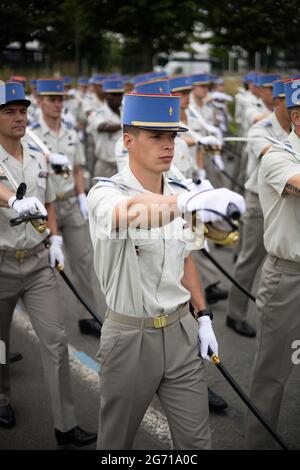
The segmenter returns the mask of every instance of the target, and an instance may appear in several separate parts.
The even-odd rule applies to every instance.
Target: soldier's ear
[[[124,133],[123,134],[123,141],[124,145],[127,149],[129,151],[131,150],[135,139],[135,137],[132,133],[128,133],[126,132]]]
[[[293,109],[291,113],[291,117],[292,123],[298,127],[300,127],[300,110],[298,109]]]

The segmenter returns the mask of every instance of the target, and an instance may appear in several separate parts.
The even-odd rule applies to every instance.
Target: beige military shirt
[[[69,129],[67,125],[62,122],[60,129],[59,134],[54,133],[47,125],[41,117],[38,122],[33,124],[31,128],[36,134],[46,145],[51,152],[64,154],[68,157],[72,170],[76,165],[85,165],[85,159],[82,145],[79,140],[77,132],[73,129]],[[51,179],[56,194],[64,194],[74,189],[75,185],[73,173],[66,179],[61,175],[53,174],[49,164],[49,171],[51,171]]]
[[[98,126],[104,123],[109,122],[121,125],[121,120],[120,116],[112,111],[108,105],[105,102],[99,109],[90,115],[88,119],[89,123],[87,127],[87,132],[93,135],[95,143],[95,155],[97,159],[109,162],[116,162],[115,149],[116,144],[118,140],[122,135],[122,131],[121,129],[114,132],[98,132]]]
[[[300,157],[297,157],[286,151],[272,147],[265,155],[261,162],[258,179],[259,196],[264,216],[264,242],[266,251],[270,254],[283,259],[300,262],[300,245],[299,241],[300,227],[300,197],[292,195],[282,195],[283,191],[288,180],[294,176],[300,174]],[[300,154],[300,139],[293,130],[288,137],[286,143],[290,145],[294,150]]]
[[[29,144],[23,143],[23,162],[21,163],[5,151],[0,144],[0,160],[12,175],[18,185],[22,182],[25,182],[27,186],[26,197],[36,196],[43,204],[55,201],[55,193],[48,174],[48,170],[45,157],[39,150],[34,148]],[[10,227],[10,220],[19,216],[13,209],[0,207],[0,250],[15,250],[30,249],[41,243],[48,235],[47,231],[40,235],[30,223],[23,223],[14,227]],[[8,180],[1,165],[0,167],[0,183],[5,185],[10,191],[15,192],[15,189]]]
[[[112,183],[99,182],[91,190],[88,196],[89,220],[91,237],[94,249],[94,264],[101,288],[105,296],[108,307],[122,314],[149,317],[173,312],[177,307],[190,299],[190,293],[181,284],[184,266],[184,260],[191,249],[202,248],[203,239],[196,240],[187,222],[179,217],[165,226],[148,230],[130,229],[125,228],[120,230],[118,235],[112,231],[112,216],[114,207],[121,201],[144,194],[148,193],[135,177],[127,165],[121,172],[111,178]],[[164,179],[164,194],[168,195],[183,191],[170,184]]]
[[[249,103],[245,110],[244,117],[244,125],[243,127],[245,132],[247,133],[251,126],[254,124],[256,119],[261,115],[270,115],[271,111],[267,108],[263,101],[259,98],[258,98],[256,102],[252,103]]]
[[[246,189],[255,193],[258,194],[258,186],[257,181],[260,162],[263,150],[272,144],[264,137],[267,136],[272,137],[282,141],[286,140],[288,138],[288,134],[281,126],[274,112],[268,118],[260,121],[251,127],[248,133],[248,138],[249,140],[247,146],[248,159],[247,168],[247,180],[245,184]],[[257,140],[250,140],[255,139]]]

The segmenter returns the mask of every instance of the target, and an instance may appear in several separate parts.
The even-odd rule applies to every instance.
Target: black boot
[[[226,402],[226,401],[216,394],[209,388],[208,389],[208,394],[209,410],[212,411],[219,413],[224,411],[228,406]]]
[[[97,438],[97,434],[88,432],[83,430],[78,426],[77,426],[66,432],[62,432],[56,429],[55,430],[55,435],[58,446],[63,446],[71,444],[80,447],[92,444],[92,443],[96,442]]]
[[[250,337],[252,338],[256,336],[256,332],[254,328],[245,321],[240,320],[236,320],[228,316],[226,318],[226,326],[227,326],[232,329],[237,333],[243,336]]]
[[[6,428],[12,428],[14,427],[16,423],[14,413],[10,405],[6,405],[4,406],[0,406],[0,426]]]
[[[99,323],[93,318],[94,319],[80,319],[78,323],[80,332],[83,334],[92,335],[98,338],[100,337],[101,333],[101,327]]]
[[[206,288],[205,289],[205,297],[208,304],[212,304],[217,303],[217,302],[222,300],[226,300],[228,296],[228,291],[220,287],[218,287],[219,282],[216,283],[211,285]]]
[[[12,363],[22,360],[23,358],[22,354],[18,352],[9,352],[9,362]]]

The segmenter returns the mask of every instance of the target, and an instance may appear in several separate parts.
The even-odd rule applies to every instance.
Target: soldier
[[[248,135],[248,161],[247,174],[248,178],[245,185],[246,191],[246,211],[243,218],[243,229],[242,246],[235,267],[233,276],[243,287],[250,291],[254,281],[257,270],[264,259],[266,253],[263,243],[263,216],[258,196],[258,185],[257,180],[260,162],[263,157],[269,149],[272,144],[264,137],[272,137],[282,141],[287,139],[290,129],[290,120],[285,103],[285,99],[283,81],[274,82],[273,92],[274,110],[268,119],[261,120],[250,128]],[[226,324],[236,332],[244,336],[255,337],[255,329],[245,321],[247,313],[248,300],[247,296],[236,287],[232,285],[230,292],[227,313]]]
[[[12,82],[0,85],[0,149],[1,171],[0,194],[0,223],[1,231],[0,254],[0,338],[6,345],[6,351],[9,352],[9,336],[11,320],[17,302],[21,297],[40,342],[42,360],[46,381],[49,388],[56,440],[59,445],[70,444],[81,446],[95,442],[96,434],[84,431],[78,427],[71,393],[68,354],[63,323],[60,317],[58,298],[58,288],[55,274],[53,270],[56,261],[63,264],[64,260],[61,248],[61,241],[57,234],[55,211],[53,204],[55,196],[48,176],[45,158],[39,151],[33,150],[26,144],[22,145],[20,139],[25,134],[26,124],[26,111],[31,102],[26,99],[22,85]],[[14,413],[11,405],[9,363],[0,366],[0,425],[5,428],[13,428],[16,423]],[[38,233],[30,223],[11,227],[9,221],[16,216],[39,214],[44,217],[48,213],[50,250],[45,249],[48,232]],[[17,198],[12,178],[18,183],[24,182],[27,186],[27,195],[21,199]]]
[[[263,266],[256,302],[258,311],[258,325],[256,349],[250,392],[250,397],[275,431],[277,429],[284,388],[293,367],[293,350],[295,343],[300,337],[300,317],[299,313],[300,303],[299,289],[300,275],[300,248],[299,241],[300,219],[300,161],[300,79],[286,81],[284,85],[286,104],[294,130],[289,135],[283,146],[274,145],[266,154],[261,162],[258,179],[258,191],[264,217],[264,241],[267,257]],[[246,428],[246,448],[251,449],[265,449],[273,445],[267,432],[255,418],[248,414]]]
[[[87,207],[82,170],[82,166],[85,162],[82,146],[74,129],[69,129],[61,120],[61,111],[63,103],[64,88],[61,80],[45,79],[37,81],[37,93],[42,113],[41,119],[30,127],[52,152],[48,158],[51,164],[67,162],[73,170],[66,180],[62,174],[52,174],[51,179],[56,195],[55,207],[57,216],[58,228],[62,235],[64,242],[64,249],[67,255],[69,264],[77,286],[82,290],[92,306],[96,311],[97,307],[96,294],[94,286],[97,280],[93,278],[92,247],[89,237],[87,225]],[[85,308],[80,305],[80,313],[79,328],[82,334],[89,334],[99,337],[100,333],[100,328],[96,320],[91,318]]]
[[[179,97],[170,95],[145,95],[133,93],[125,95],[123,121],[124,143],[129,153],[129,166],[109,180],[105,178],[92,188],[88,196],[90,228],[95,255],[96,270],[108,307],[100,342],[99,358],[101,364],[99,434],[98,449],[130,449],[143,416],[155,393],[159,396],[167,415],[175,447],[179,449],[210,449],[210,434],[208,422],[208,404],[203,362],[198,356],[197,345],[197,323],[189,312],[188,301],[191,300],[198,318],[202,357],[207,357],[208,344],[216,352],[217,345],[211,324],[212,314],[206,307],[196,269],[189,251],[199,245],[191,236],[189,225],[183,220],[191,211],[205,208],[216,209],[224,215],[229,201],[236,202],[243,211],[243,198],[225,188],[201,193],[197,190],[190,192],[169,183],[162,173],[169,170],[173,155],[176,132],[186,130],[179,124]],[[211,220],[211,213],[204,210],[201,221]],[[137,211],[142,214],[137,221]]]
[[[122,80],[118,79],[112,80],[104,80],[102,85],[105,98],[105,102],[100,108],[90,115],[89,120],[89,124],[87,128],[87,132],[93,135],[95,143],[95,152],[96,162],[94,172],[95,176],[100,176],[109,177],[117,173],[117,168],[115,152],[115,145],[121,135],[121,121],[120,117],[122,97],[124,92],[124,85]]]

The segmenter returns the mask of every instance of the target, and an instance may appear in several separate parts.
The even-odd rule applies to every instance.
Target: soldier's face
[[[202,99],[206,97],[208,92],[208,85],[197,85],[193,87],[193,93],[196,98],[200,98]]]
[[[175,140],[177,133],[169,131],[160,131],[140,130],[137,135],[131,134],[124,134],[124,146],[128,149],[130,161],[134,166],[147,171],[155,173],[161,173],[169,170],[174,154]]]
[[[52,96],[46,96],[40,97],[39,102],[44,116],[48,118],[57,118],[61,116],[62,109],[63,103],[63,97],[54,95]]]
[[[0,109],[0,135],[7,138],[15,139],[19,139],[24,136],[26,130],[27,122],[27,107],[21,104],[8,104]]]
[[[189,106],[190,94],[190,90],[185,91],[179,92],[180,96],[180,107],[181,109],[185,109]]]
[[[273,105],[273,100],[272,87],[261,87],[260,96],[264,103],[271,109],[272,109]]]

